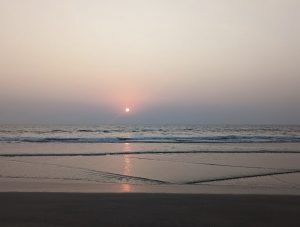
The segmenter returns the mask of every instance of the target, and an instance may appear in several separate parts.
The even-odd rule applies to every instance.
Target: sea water
[[[300,126],[290,125],[22,125],[1,125],[0,130],[0,179],[15,179],[43,181],[48,180],[54,180],[68,182],[83,182],[146,185],[206,185],[241,185],[247,187],[278,187],[296,189],[300,189]]]

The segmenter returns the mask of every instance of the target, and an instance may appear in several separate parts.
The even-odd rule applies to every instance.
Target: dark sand
[[[277,226],[300,227],[300,196],[248,195],[205,195],[201,194],[197,195],[171,194],[114,194],[62,193],[0,193],[0,226],[4,227],[8,226],[12,227],[17,226],[77,226],[141,226],[139,227],[156,226],[216,226]]]

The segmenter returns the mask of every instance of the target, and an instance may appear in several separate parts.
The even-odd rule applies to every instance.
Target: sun
[[[130,112],[130,108],[126,107],[125,110],[126,113]]]

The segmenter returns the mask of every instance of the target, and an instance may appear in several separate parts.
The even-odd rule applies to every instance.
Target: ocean
[[[300,126],[292,125],[22,125],[1,125],[0,130],[0,175],[1,181],[30,181],[38,182],[51,181],[68,183],[73,182],[103,184],[116,184],[129,193],[133,185],[158,185],[171,187],[192,185],[196,191],[205,185],[220,187],[239,187],[248,190],[255,188],[289,190],[300,193]]]

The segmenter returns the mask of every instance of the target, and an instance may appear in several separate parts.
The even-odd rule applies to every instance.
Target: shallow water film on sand
[[[193,192],[200,191],[204,188],[224,188],[228,190],[235,189],[243,189],[246,193],[257,190],[300,194],[300,126],[268,125],[249,126],[245,125],[115,125],[93,126],[74,125],[28,126],[14,126],[2,125],[0,129],[0,179],[2,183],[9,182],[28,182],[37,183],[42,182],[72,184],[76,183],[87,184],[119,185],[116,191],[129,192],[134,191],[140,186],[151,191],[153,187],[178,188],[185,193],[189,190]],[[112,186],[110,190],[115,191]]]

